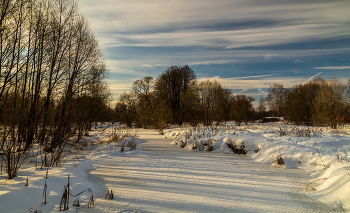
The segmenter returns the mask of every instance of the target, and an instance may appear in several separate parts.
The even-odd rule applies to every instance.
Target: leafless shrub
[[[311,132],[309,127],[305,128],[301,128],[297,129],[296,134],[298,137],[306,137],[311,138]]]
[[[197,140],[194,140],[192,143],[192,150],[198,150]]]
[[[112,132],[107,140],[101,140],[96,143],[99,145],[101,145],[115,143],[115,148],[119,147],[122,149],[119,151],[123,152],[127,146],[130,149],[128,150],[132,150],[136,149],[136,144],[137,146],[136,139],[138,136],[138,135],[137,131],[133,131],[121,128],[114,128]]]
[[[107,143],[111,143],[108,141],[104,140],[101,140],[97,141],[98,146],[99,145],[102,145]]]
[[[137,131],[132,131],[127,129],[119,128],[114,128],[110,136],[109,137],[108,141],[110,142],[114,142],[119,143],[119,142],[127,139],[128,138],[137,138],[138,136]]]
[[[286,136],[290,134],[290,133],[286,127],[282,127],[284,128],[280,127],[279,131],[279,135],[282,136]]]
[[[114,195],[111,189],[111,191],[108,190],[108,193],[106,194],[105,199],[107,199],[112,200],[114,197]]]
[[[336,129],[333,130],[333,133],[339,134],[348,135],[350,134],[350,125],[342,125],[340,126]]]
[[[113,135],[111,135],[108,140],[108,142],[116,142],[121,140],[125,138],[121,136],[123,135],[115,134]]]
[[[298,164],[301,164],[302,162],[300,157],[297,161]]]
[[[197,142],[198,151],[204,151],[205,147],[204,143],[203,142],[199,142],[198,144]]]
[[[86,207],[89,208],[95,207],[94,206],[94,199],[93,195],[92,195],[89,200]]]
[[[187,143],[186,139],[185,142],[183,139],[180,143],[180,147],[183,148],[185,148],[187,144]]]
[[[283,159],[282,155],[278,155],[277,157],[276,155],[275,162],[276,164],[282,166],[285,164]]]
[[[276,134],[280,136],[295,135],[299,137],[309,137],[307,138],[316,137],[321,137],[323,132],[322,128],[318,129],[312,128],[308,126],[309,127],[300,127],[294,126],[296,127],[278,127],[280,128],[276,131],[271,131],[268,133]]]
[[[324,163],[318,148],[317,147],[316,141],[314,145],[314,146],[318,154],[324,168],[327,169],[328,168]]]
[[[245,155],[249,152],[246,149],[244,144],[241,144],[241,146],[237,146],[236,144],[228,143],[226,143],[228,147],[229,147],[232,152],[232,153],[241,155]]]
[[[131,151],[132,150],[135,150],[136,148],[135,138],[131,138],[127,143],[126,147],[129,147]]]
[[[136,144],[135,138],[131,137],[132,138],[129,138],[119,143],[121,145],[119,145],[121,148],[120,152],[121,152],[125,151],[125,147],[128,147],[130,151],[131,150],[135,150],[136,148],[137,142]],[[117,144],[116,146],[118,146]]]
[[[211,152],[214,150],[213,142],[210,138],[207,143],[206,150],[206,151]]]

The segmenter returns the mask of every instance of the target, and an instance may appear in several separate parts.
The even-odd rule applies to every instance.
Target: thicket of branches
[[[94,37],[85,18],[78,12],[76,2],[69,0],[2,0],[0,10],[0,101],[0,152],[4,155],[9,179],[15,177],[19,169],[24,162],[28,152],[34,144],[40,144],[45,153],[43,161],[43,166],[53,166],[59,163],[61,154],[69,140],[79,131],[78,141],[82,133],[89,130],[93,121],[103,119],[99,113],[108,110],[106,103],[108,95],[107,87],[104,81],[106,70],[97,42]]]
[[[340,116],[346,116],[350,115],[350,78],[347,84],[338,80],[334,79],[327,81],[321,78],[318,78],[314,80],[303,84],[296,85],[292,88],[284,88],[283,85],[279,84],[270,85],[269,94],[266,99],[271,113],[276,116],[284,116],[287,120],[299,125],[316,125],[329,126],[333,128],[337,128],[340,120],[336,119]]]
[[[187,65],[182,67],[174,66],[166,69],[156,80],[151,77],[147,77],[137,80],[133,84],[132,91],[123,93],[115,107],[116,113],[120,115],[119,120],[127,123],[127,125],[137,124],[144,127],[151,126],[155,127],[161,130],[168,124],[174,124],[181,125],[185,123],[195,126],[202,122],[205,125],[212,125],[213,122],[225,122],[233,119],[239,124],[250,121],[254,118],[255,112],[252,105],[254,98],[243,95],[239,95],[233,96],[231,90],[224,88],[219,82],[206,80],[198,83],[195,72]]]

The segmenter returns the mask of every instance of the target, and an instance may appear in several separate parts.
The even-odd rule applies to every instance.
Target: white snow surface
[[[338,132],[325,128],[313,129],[310,137],[299,137],[294,134],[280,136],[281,129],[291,129],[296,127],[282,125],[250,125],[223,129],[213,128],[201,129],[181,128],[167,129],[164,136],[153,130],[137,130],[139,137],[137,149],[123,152],[113,144],[93,145],[82,151],[68,155],[61,167],[49,168],[48,179],[45,179],[46,169],[35,168],[32,157],[12,181],[0,176],[0,212],[25,212],[34,205],[43,212],[59,212],[59,205],[69,172],[71,194],[75,195],[90,187],[92,191],[86,191],[75,198],[70,196],[70,208],[67,212],[263,212],[343,212],[350,209],[350,199],[349,195],[350,185],[350,146],[348,129]],[[214,152],[192,151],[192,143],[194,141],[213,141]],[[87,140],[94,142],[107,140],[112,129],[102,131],[93,131]],[[245,144],[248,154],[244,155],[232,154],[226,145],[227,141],[238,145]],[[93,193],[95,200],[95,207],[86,209],[86,204]],[[47,205],[42,204],[43,190],[46,181],[47,185]],[[275,156],[283,156],[285,166],[276,165]],[[114,200],[106,200],[105,196],[108,190],[113,190]],[[173,145],[185,140],[187,142],[186,147],[182,148]],[[83,206],[77,207],[71,205],[77,198]],[[28,176],[29,187],[23,186]],[[257,148],[261,149],[256,153]]]
[[[194,141],[198,144],[204,144],[211,140],[215,153],[233,153],[228,147],[226,143],[236,144],[238,147],[244,144],[248,152],[247,156],[251,158],[256,162],[283,168],[287,171],[289,169],[295,169],[299,172],[309,174],[310,179],[303,183],[305,192],[309,197],[322,202],[332,207],[335,212],[339,211],[343,212],[350,209],[350,134],[350,126],[344,126],[337,130],[321,127],[311,127],[288,125],[280,124],[257,124],[238,126],[230,124],[223,128],[211,127],[193,129],[189,128],[178,128],[166,130],[165,136],[173,138],[172,144],[178,146],[183,145],[186,141],[185,149],[192,150]],[[276,165],[276,158],[281,156],[285,164],[282,166]]]

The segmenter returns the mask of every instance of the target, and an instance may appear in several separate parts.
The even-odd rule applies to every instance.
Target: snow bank
[[[92,194],[96,197],[99,193],[105,193],[100,191],[100,187],[88,178],[88,171],[94,169],[93,164],[97,161],[116,158],[116,157],[126,155],[130,156],[135,155],[146,155],[149,153],[137,149],[131,151],[129,147],[125,147],[124,152],[120,152],[120,146],[114,142],[107,143],[112,132],[112,128],[101,131],[109,126],[98,124],[102,127],[91,132],[89,137],[85,137],[84,141],[89,145],[78,152],[67,151],[67,157],[63,159],[62,167],[56,167],[48,168],[48,179],[46,179],[47,168],[40,169],[39,165],[36,169],[35,166],[36,157],[29,157],[26,165],[20,171],[17,177],[11,180],[7,180],[4,171],[0,179],[0,212],[9,212],[17,213],[28,212],[28,209],[32,208],[31,211],[40,210],[43,212],[60,212],[59,205],[63,194],[64,188],[68,182],[68,175],[70,175],[70,192],[73,196],[82,193],[76,197],[70,196],[69,206],[69,210],[64,212],[76,212],[76,207],[71,205],[77,198],[82,206],[86,206]],[[45,182],[47,186],[46,195],[46,204],[43,203],[43,195]],[[142,142],[136,138],[134,143],[138,144]],[[26,179],[28,178],[29,185],[25,188]],[[128,138],[123,142],[128,142]]]
[[[349,127],[345,127],[339,130],[333,130],[328,128],[316,127],[308,127],[277,124],[255,124],[247,126],[235,126],[231,124],[221,127],[181,128],[165,130],[165,136],[173,139],[172,144],[178,146],[196,151],[207,151],[210,143],[213,148],[213,152],[232,153],[227,143],[240,147],[244,145],[248,155],[258,162],[277,166],[276,161],[277,157],[282,157],[284,163],[283,167],[287,169],[302,169],[310,172],[310,183],[305,183],[305,188],[308,192],[309,196],[334,207],[334,209],[350,209],[350,167],[350,142]]]
[[[32,207],[35,207],[31,210],[39,209],[43,212],[59,212],[59,206],[62,196],[64,188],[68,182],[68,173],[70,176],[70,192],[75,195],[85,190],[86,191],[79,196],[70,198],[72,202],[77,198],[81,203],[86,204],[89,200],[93,192],[94,193],[99,193],[98,188],[95,183],[88,180],[86,170],[88,169],[92,169],[92,164],[88,161],[80,162],[76,161],[72,161],[69,163],[64,163],[62,167],[48,168],[48,179],[46,179],[47,168],[42,169],[31,166],[24,167],[20,172],[18,176],[11,180],[1,178],[0,183],[0,203],[1,208],[0,212],[25,212]],[[44,203],[44,195],[43,197],[45,182],[47,186],[46,193],[46,206]],[[75,207],[70,206],[70,210],[66,212],[75,212]],[[25,188],[25,184],[27,177],[29,185]]]

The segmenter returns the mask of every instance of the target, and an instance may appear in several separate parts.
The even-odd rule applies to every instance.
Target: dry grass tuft
[[[185,148],[187,144],[187,141],[183,141],[183,140],[179,143],[181,143],[180,146],[181,148]]]
[[[236,144],[234,145],[230,143],[227,143],[227,146],[231,149],[232,153],[242,155],[246,155],[248,153],[246,149],[245,150],[245,145],[241,145],[239,148]]]
[[[280,155],[275,158],[275,163],[278,165],[283,166],[285,164],[282,156]]]

